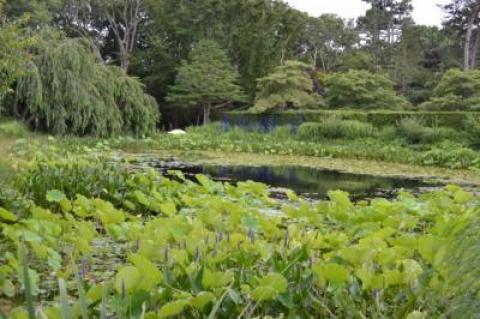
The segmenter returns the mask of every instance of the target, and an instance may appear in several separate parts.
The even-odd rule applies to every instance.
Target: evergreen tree
[[[312,70],[310,65],[297,61],[286,61],[284,65],[279,66],[269,75],[258,80],[256,101],[252,111],[259,112],[265,112],[273,109],[310,108],[314,108],[322,105],[322,101],[314,87],[314,83],[310,74]]]
[[[184,106],[203,107],[204,124],[209,124],[211,110],[227,106],[233,102],[240,102],[245,100],[241,87],[237,85],[238,79],[238,75],[230,63],[226,53],[216,42],[209,40],[201,40],[193,50],[190,57],[190,61],[184,61],[180,67],[176,79],[175,84],[170,87],[170,91],[166,100],[176,105]]]

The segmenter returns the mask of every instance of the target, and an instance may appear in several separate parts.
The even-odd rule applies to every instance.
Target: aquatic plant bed
[[[288,202],[272,199],[266,185],[254,182],[218,183],[198,174],[194,182],[177,173],[174,179],[165,178],[153,170],[134,174],[118,166],[112,167],[102,159],[77,156],[37,160],[19,173],[12,185],[2,187],[0,194],[1,263],[0,270],[0,310],[12,318],[167,318],[246,318],[270,316],[274,318],[434,318],[445,315],[456,317],[474,310],[466,301],[476,288],[476,242],[470,234],[477,232],[480,198],[454,185],[418,196],[403,193],[395,200],[378,199],[353,203],[343,191],[330,191],[328,200],[311,203],[298,196],[292,191],[288,192]]]

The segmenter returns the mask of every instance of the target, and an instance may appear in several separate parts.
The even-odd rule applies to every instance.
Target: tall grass
[[[302,124],[299,128],[297,136],[300,140],[317,141],[324,139],[353,139],[373,137],[377,134],[377,130],[371,124],[354,120],[341,120],[335,117],[325,118],[322,122],[317,123],[309,122]]]

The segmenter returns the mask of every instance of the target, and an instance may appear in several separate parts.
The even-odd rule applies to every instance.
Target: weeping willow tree
[[[28,72],[17,81],[16,96],[16,102],[13,108],[13,113],[26,119],[37,127],[56,134],[92,135],[105,137],[120,132],[127,132],[139,135],[149,134],[154,131],[159,118],[158,108],[154,99],[144,93],[144,87],[138,80],[129,76],[118,67],[105,65],[89,42],[84,39],[66,39],[53,36],[45,40],[45,45],[36,48],[39,53],[29,63]]]

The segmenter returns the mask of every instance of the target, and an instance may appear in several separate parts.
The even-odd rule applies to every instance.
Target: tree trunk
[[[204,105],[204,110],[203,114],[204,116],[203,123],[204,125],[208,125],[210,123],[210,119],[211,105],[212,104],[208,103]]]
[[[470,69],[474,69],[476,68],[477,60],[478,49],[480,42],[480,30],[476,30],[474,37],[475,39],[472,45],[470,55]]]
[[[476,5],[472,8],[472,12],[468,18],[466,36],[465,34],[464,56],[464,70],[467,71],[471,69],[471,63],[472,43],[472,39],[474,28],[475,21],[479,12],[480,6]]]

